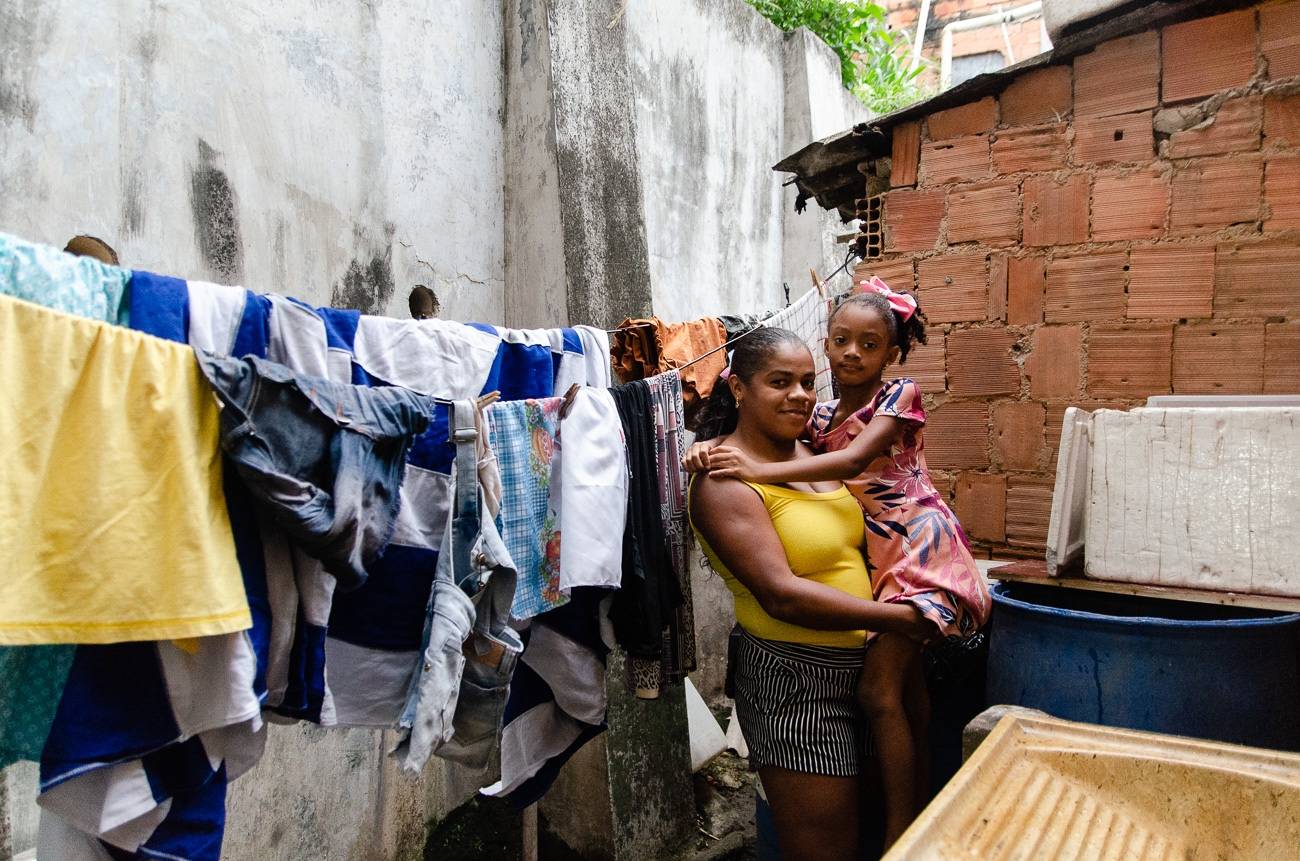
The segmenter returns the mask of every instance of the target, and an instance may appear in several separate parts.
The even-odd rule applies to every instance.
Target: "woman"
[[[692,482],[689,509],[693,528],[707,558],[732,591],[743,638],[736,655],[735,684],[738,717],[771,806],[783,854],[788,858],[857,858],[860,715],[854,695],[867,629],[924,637],[927,625],[913,605],[874,603],[862,552],[864,530],[861,512],[850,493],[838,482],[763,485],[699,474]],[[725,385],[717,386],[701,417],[700,439],[726,434],[725,443],[761,462],[780,462],[813,456],[799,440],[814,406],[814,366],[810,352],[796,334],[782,329],[760,329],[737,342]]]

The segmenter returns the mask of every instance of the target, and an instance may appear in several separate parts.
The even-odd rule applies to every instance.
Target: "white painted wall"
[[[783,153],[793,153],[808,144],[849,128],[869,118],[870,112],[843,87],[839,59],[828,46],[808,30],[801,29],[787,35],[785,45],[785,124],[783,132]],[[783,279],[792,287],[792,297],[812,286],[808,269],[815,268],[823,279],[841,267],[849,245],[836,242],[838,237],[856,232],[851,225],[844,224],[836,211],[824,211],[812,201],[801,215],[794,212],[798,190],[792,185],[782,189],[781,208],[783,215]],[[833,283],[833,290],[844,289],[850,281],[841,274]]]
[[[78,231],[99,235],[119,250],[125,265],[288,293],[321,305],[349,297],[368,311],[405,314],[406,296],[412,283],[426,283],[438,294],[448,317],[499,320],[503,317],[503,81],[500,4],[469,0],[416,3],[222,2],[96,3],[17,1],[0,7],[0,229],[60,246]],[[203,254],[200,238],[220,172],[231,192],[229,254]]]

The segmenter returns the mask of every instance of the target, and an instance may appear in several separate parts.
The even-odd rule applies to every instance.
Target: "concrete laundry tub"
[[[993,861],[997,859],[1076,859],[1094,861],[1154,859],[1289,859],[1300,855],[1300,755],[1159,734],[1104,727],[1012,713],[1003,719],[970,759],[891,850],[884,861]]]

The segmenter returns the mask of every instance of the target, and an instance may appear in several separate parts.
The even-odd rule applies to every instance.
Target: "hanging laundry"
[[[0,292],[46,307],[111,323],[124,323],[127,316],[125,300],[129,272],[62,252],[54,248],[0,234]],[[74,645],[47,645],[27,647],[0,646],[0,768],[22,759],[37,760],[47,735],[75,653]]]
[[[627,652],[630,659],[643,659],[629,665],[639,677],[643,669],[651,675],[637,679],[636,688],[645,696],[657,695],[666,629],[671,615],[682,603],[680,581],[675,570],[659,494],[659,472],[656,460],[656,429],[650,389],[645,381],[636,381],[610,390],[618,409],[627,445],[630,473],[621,588],[614,596],[610,616],[618,642]]]
[[[610,359],[610,338],[606,331],[590,326],[580,325],[572,328],[546,330],[550,333],[552,354],[556,357],[554,392],[565,393],[573,384],[601,389],[607,388],[613,383]]]
[[[728,343],[756,328],[767,318],[771,316],[771,312],[763,314],[731,315],[720,315],[718,320],[723,325]]]
[[[487,409],[491,446],[497,457],[503,489],[500,517],[502,538],[519,574],[511,613],[516,619],[525,620],[563,604],[568,598],[561,590],[560,573],[561,538],[557,513],[558,493],[552,494],[552,477],[562,397],[535,400],[500,401]]]
[[[423,662],[417,671],[400,725],[410,731],[394,752],[408,773],[420,773],[431,752],[474,769],[486,768],[498,748],[511,679],[523,645],[517,633],[508,626],[516,582],[516,569],[491,517],[483,517],[481,489],[477,479],[477,430],[473,404],[465,401],[453,407],[456,447],[455,509],[439,557],[437,574],[426,617]],[[467,610],[461,589],[471,592],[473,630],[466,630]]]
[[[832,373],[825,351],[825,343],[829,322],[830,301],[815,288],[811,288],[787,308],[777,312],[764,321],[765,326],[788,329],[798,334],[808,347],[814,360],[817,399],[822,402],[835,398]]]
[[[605,660],[613,638],[601,639],[602,620],[608,615],[608,600],[622,580],[628,485],[627,453],[617,407],[608,389],[581,388],[575,394],[567,415],[561,419],[558,432],[558,469],[553,466],[552,500],[558,491],[560,532],[560,588],[571,600],[563,606],[534,617],[523,635],[527,643],[512,681],[502,737],[501,781],[484,792],[509,796],[513,803],[523,807],[543,796],[568,758],[606,727]]]
[[[683,323],[665,323],[656,317],[643,320],[624,320],[611,342],[611,358],[620,378],[625,382],[641,379],[670,370],[680,369],[684,404],[688,421],[693,421],[694,415],[711,393],[713,385],[726,364],[726,353],[720,349],[726,341],[726,330],[718,319],[709,317]]]
[[[185,812],[185,799],[204,800],[199,790],[218,779],[224,799],[224,783],[246,772],[260,757],[265,738],[259,699],[253,692],[256,662],[246,633],[199,638],[189,650],[169,642],[80,646],[40,762],[40,806],[81,831],[124,851],[134,852],[153,839],[163,819],[192,817],[196,811]],[[64,856],[37,847],[41,858]],[[156,673],[138,672],[137,668],[157,667]],[[204,854],[173,857],[215,858]]]
[[[0,233],[0,294],[31,302],[54,310],[120,325],[127,324],[127,305],[125,298],[129,274],[126,270],[85,257],[75,256],[46,245],[27,242],[11,235]]]
[[[569,604],[534,619],[523,635],[526,645],[512,680],[502,733],[499,782],[482,790],[484,794],[508,797],[520,809],[541,799],[571,756],[606,728],[607,695],[604,669],[611,643],[602,636],[601,623],[612,590],[579,586],[573,590]]]
[[[669,680],[677,681],[695,669],[697,663],[689,557],[691,544],[691,536],[687,520],[687,480],[682,463],[686,448],[686,431],[680,381],[676,371],[672,371],[645,380],[650,390],[656,430],[655,446],[661,514],[668,540],[671,564],[679,586],[682,602],[671,617],[663,664],[664,673]]]
[[[189,350],[127,330],[0,296],[0,405],[0,448],[11,453],[0,495],[0,553],[10,573],[0,584],[0,644],[97,643],[207,636],[247,629],[251,624],[223,495],[216,409]]]
[[[37,760],[43,748],[77,648],[66,645],[21,647],[0,647],[0,769],[20,760]]]
[[[36,852],[39,859],[51,858],[66,861],[117,861],[130,856],[154,859],[180,859],[184,861],[220,861],[227,789],[230,778],[223,763],[206,782],[198,783],[195,789],[169,796],[168,807],[156,811],[162,817],[147,839],[134,850],[126,850],[78,829],[57,813],[43,808],[40,813]],[[192,756],[203,756],[203,751],[191,751]]]
[[[525,397],[550,397],[554,392],[554,384],[559,357],[553,350],[549,330],[511,330],[480,323],[469,323],[470,327],[498,338],[501,344],[484,386],[485,390],[498,390],[503,401],[519,400]],[[577,342],[577,334],[570,331],[573,341]],[[573,343],[575,347],[580,350],[580,343]],[[563,335],[560,346],[565,346]],[[541,394],[523,395],[524,392]]]
[[[414,665],[418,659],[426,605],[449,507],[449,481],[452,459],[445,408],[439,407],[428,430],[415,440],[408,455],[397,524],[387,551],[370,569],[367,582],[356,591],[333,597],[332,580],[315,560],[297,558],[277,529],[254,522],[251,536],[239,541],[240,557],[265,568],[269,624],[267,651],[268,704],[285,716],[333,724],[391,726],[400,715]],[[487,389],[489,373],[509,344],[497,335],[443,320],[407,321],[362,315],[354,311],[309,307],[294,300],[198,282],[184,282],[136,272],[131,293],[133,314],[168,323],[165,336],[218,352],[228,343],[232,354],[271,357],[294,370],[328,368],[332,381],[375,386],[396,385],[442,399],[469,397]],[[603,336],[580,330],[548,330],[552,364],[571,375],[600,374],[595,383],[608,381],[608,356],[583,355]],[[333,667],[326,683],[325,663]]]
[[[621,577],[622,539],[627,488],[626,452],[614,403],[606,390],[583,387],[576,391],[567,417],[561,419],[562,398],[496,403],[488,411],[493,449],[497,452],[503,478],[504,496],[501,518],[502,536],[520,574],[511,615],[518,620],[526,620],[564,604],[573,586],[617,587]],[[572,441],[569,458],[563,456],[565,435]]]
[[[296,374],[284,366],[253,357],[221,360],[209,353],[199,353],[199,366],[224,406],[221,416],[222,447],[259,505],[285,530],[297,545],[322,562],[344,590],[354,589],[366,580],[366,568],[381,556],[395,527],[406,454],[414,437],[426,431],[435,402],[400,388],[359,388]]]
[[[220,848],[226,783],[260,755],[261,738],[250,720],[193,733],[195,712],[182,709],[178,693],[169,689],[163,651],[179,648],[168,642],[150,642],[135,650],[112,646],[79,646],[76,651],[95,672],[73,670],[63,697],[69,703],[97,702],[98,726],[89,730],[65,717],[57,723],[46,746],[68,752],[50,758],[45,821],[64,822],[55,812],[63,805],[100,812],[99,830],[121,827],[118,850],[136,840],[141,854],[215,859]],[[344,624],[331,619],[334,580],[317,561],[292,548],[276,526],[258,516],[232,468],[225,469],[227,505],[254,628],[224,637],[242,641],[220,673],[194,669],[185,674],[218,691],[236,679],[235,687],[289,715],[332,723],[349,721],[335,713],[335,687],[350,718],[382,698],[385,684],[403,691],[411,674],[410,653],[351,643],[334,634],[356,635],[346,623],[350,601],[375,585],[377,569],[393,559],[398,537],[423,543],[425,535],[437,535],[437,508],[446,513],[445,487],[451,461],[445,412],[411,448],[402,493],[405,499],[390,551],[370,570],[368,583],[342,597]],[[314,309],[293,300],[255,295],[239,288],[135,273],[129,295],[134,328],[217,353],[279,358],[311,350],[310,368],[317,369],[316,342],[323,337],[324,365],[333,381],[382,386],[392,382],[437,397],[480,390],[507,342],[455,323],[413,332],[407,323],[333,309]],[[609,365],[601,331],[548,330],[556,380],[608,384]],[[416,555],[397,565],[387,595],[400,610],[429,559]],[[443,501],[433,506],[409,505],[412,471],[422,478],[442,479]],[[98,682],[120,678],[119,690],[169,690],[167,698],[103,697]],[[369,718],[390,724],[398,709],[378,707]],[[390,684],[370,669],[404,666]],[[95,745],[90,754],[78,754],[77,736]],[[373,603],[351,614],[354,621],[372,615]],[[401,587],[402,568],[417,574]],[[153,807],[136,793],[148,786]],[[69,856],[42,847],[42,857]],[[101,732],[106,727],[128,727],[130,732]],[[325,683],[326,656],[331,664],[330,685]],[[205,638],[186,644],[189,649],[215,638]],[[214,723],[237,718],[233,711]],[[340,654],[352,649],[351,663]],[[139,816],[111,812],[137,810]],[[405,515],[431,512],[413,520]]]
[[[41,857],[88,858],[104,852],[97,835],[104,833],[121,847],[139,843],[138,852],[158,857],[216,859],[222,838],[226,783],[254,765],[264,744],[259,705],[268,702],[267,679],[276,668],[271,643],[314,629],[299,612],[295,590],[288,614],[268,555],[264,561],[255,510],[233,468],[226,464],[224,478],[226,501],[253,626],[241,634],[187,641],[183,647],[166,642],[79,647],[42,758],[42,818],[38,850]],[[196,347],[211,349],[222,343],[242,354],[266,355],[269,305],[241,290],[137,273],[132,278],[133,325],[154,327],[153,334],[184,342],[187,328]],[[57,811],[65,811],[90,833],[71,827]],[[78,837],[87,849],[73,853],[76,842],[63,838]],[[222,321],[235,320],[229,332],[221,329]],[[196,300],[189,302],[188,288],[195,288]],[[321,577],[332,589],[333,577]]]
[[[278,530],[270,531],[279,541],[263,546],[261,524],[236,472],[225,464],[226,501],[254,627],[218,648],[224,638],[205,638],[186,644],[192,653],[166,642],[117,646],[80,646],[42,760],[42,818],[38,849],[41,857],[87,858],[104,851],[97,835],[151,857],[217,859],[223,831],[226,785],[258,761],[264,740],[259,713],[261,704],[269,704],[268,677],[279,684],[276,696],[288,699],[317,697],[318,711],[332,713],[327,690],[322,698],[324,626],[313,590],[305,587],[300,606],[295,576],[315,569],[325,587],[325,615],[333,582],[316,560],[294,554]],[[135,272],[132,282],[133,325],[154,327],[153,334],[184,342],[187,335],[199,350],[226,346],[238,354],[267,355],[270,302],[238,289]],[[65,812],[88,831],[73,828],[57,811]],[[202,692],[228,692],[227,696],[202,696]]]
[[[491,372],[507,348],[498,336],[464,324],[435,319],[416,321],[359,315],[351,348],[355,382],[401,386],[416,392],[449,401],[470,398],[490,390],[488,384]],[[360,371],[366,379],[356,379],[356,371]]]
[[[607,388],[584,387],[576,391],[567,415],[562,418],[557,439],[559,524],[560,528],[559,589],[566,597],[573,588],[588,586],[618,588],[622,578],[622,552],[627,510],[628,478],[627,452],[617,408]]]

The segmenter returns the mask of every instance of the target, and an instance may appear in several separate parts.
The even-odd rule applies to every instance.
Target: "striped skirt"
[[[865,651],[861,648],[839,648],[763,640],[743,631],[735,655],[735,695],[737,714],[750,754],[750,763],[753,768],[774,767],[805,773],[849,777],[857,775],[866,735],[866,722],[857,703],[855,690]]]

